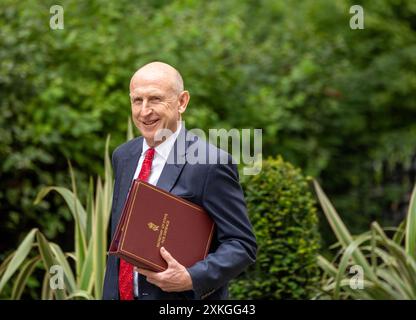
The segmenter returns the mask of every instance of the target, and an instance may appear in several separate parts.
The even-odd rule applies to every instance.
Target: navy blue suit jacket
[[[147,282],[145,276],[139,275],[139,299],[226,299],[228,295],[228,282],[242,272],[246,267],[255,262],[257,245],[247,214],[245,202],[239,179],[237,168],[230,155],[190,133],[183,126],[169,156],[171,160],[166,163],[158,181],[157,186],[169,192],[180,196],[205,208],[214,220],[216,224],[216,229],[208,256],[187,269],[192,279],[193,285],[193,291],[167,293],[156,286]],[[143,137],[139,137],[122,144],[113,152],[112,161],[115,179],[111,216],[111,238],[118,223],[142,150]],[[108,256],[103,292],[103,299],[119,299],[118,282],[119,259],[114,256]],[[198,159],[202,159],[204,163],[197,163],[188,160],[191,155],[198,155]],[[178,141],[184,141],[184,148],[176,148]],[[207,163],[209,159],[214,160],[214,164]]]

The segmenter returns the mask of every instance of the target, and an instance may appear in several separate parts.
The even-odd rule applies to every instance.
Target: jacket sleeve
[[[192,279],[193,285],[193,289],[199,299],[203,299],[212,293],[217,289],[225,285],[233,278],[239,275],[246,267],[255,262],[257,246],[255,237],[247,213],[243,192],[239,183],[238,171],[236,166],[230,162],[226,164],[220,164],[210,165],[204,187],[202,205],[212,217],[216,224],[217,241],[219,241],[219,245],[215,252],[210,253],[204,260],[198,262],[187,269]]]

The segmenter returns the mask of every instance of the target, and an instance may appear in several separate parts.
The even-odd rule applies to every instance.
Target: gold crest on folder
[[[159,226],[151,222],[150,222],[147,224],[149,228],[150,229],[154,231],[158,231],[159,230]]]

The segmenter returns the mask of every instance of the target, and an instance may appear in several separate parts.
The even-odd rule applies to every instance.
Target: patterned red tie
[[[133,274],[134,266],[122,259],[120,259],[119,278],[119,286],[120,300],[133,300]],[[147,182],[151,172],[152,162],[154,157],[155,149],[151,148],[147,150],[139,175],[138,179]]]

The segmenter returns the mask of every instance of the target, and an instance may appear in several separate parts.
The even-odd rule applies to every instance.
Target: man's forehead
[[[132,87],[130,91],[130,96],[145,95],[161,95],[167,92],[166,91],[165,89],[153,86],[138,86],[136,87]]]
[[[130,91],[134,91],[138,89],[141,90],[159,90],[164,91],[169,89],[172,85],[172,79],[167,77],[162,74],[136,74],[131,80],[130,87]]]

